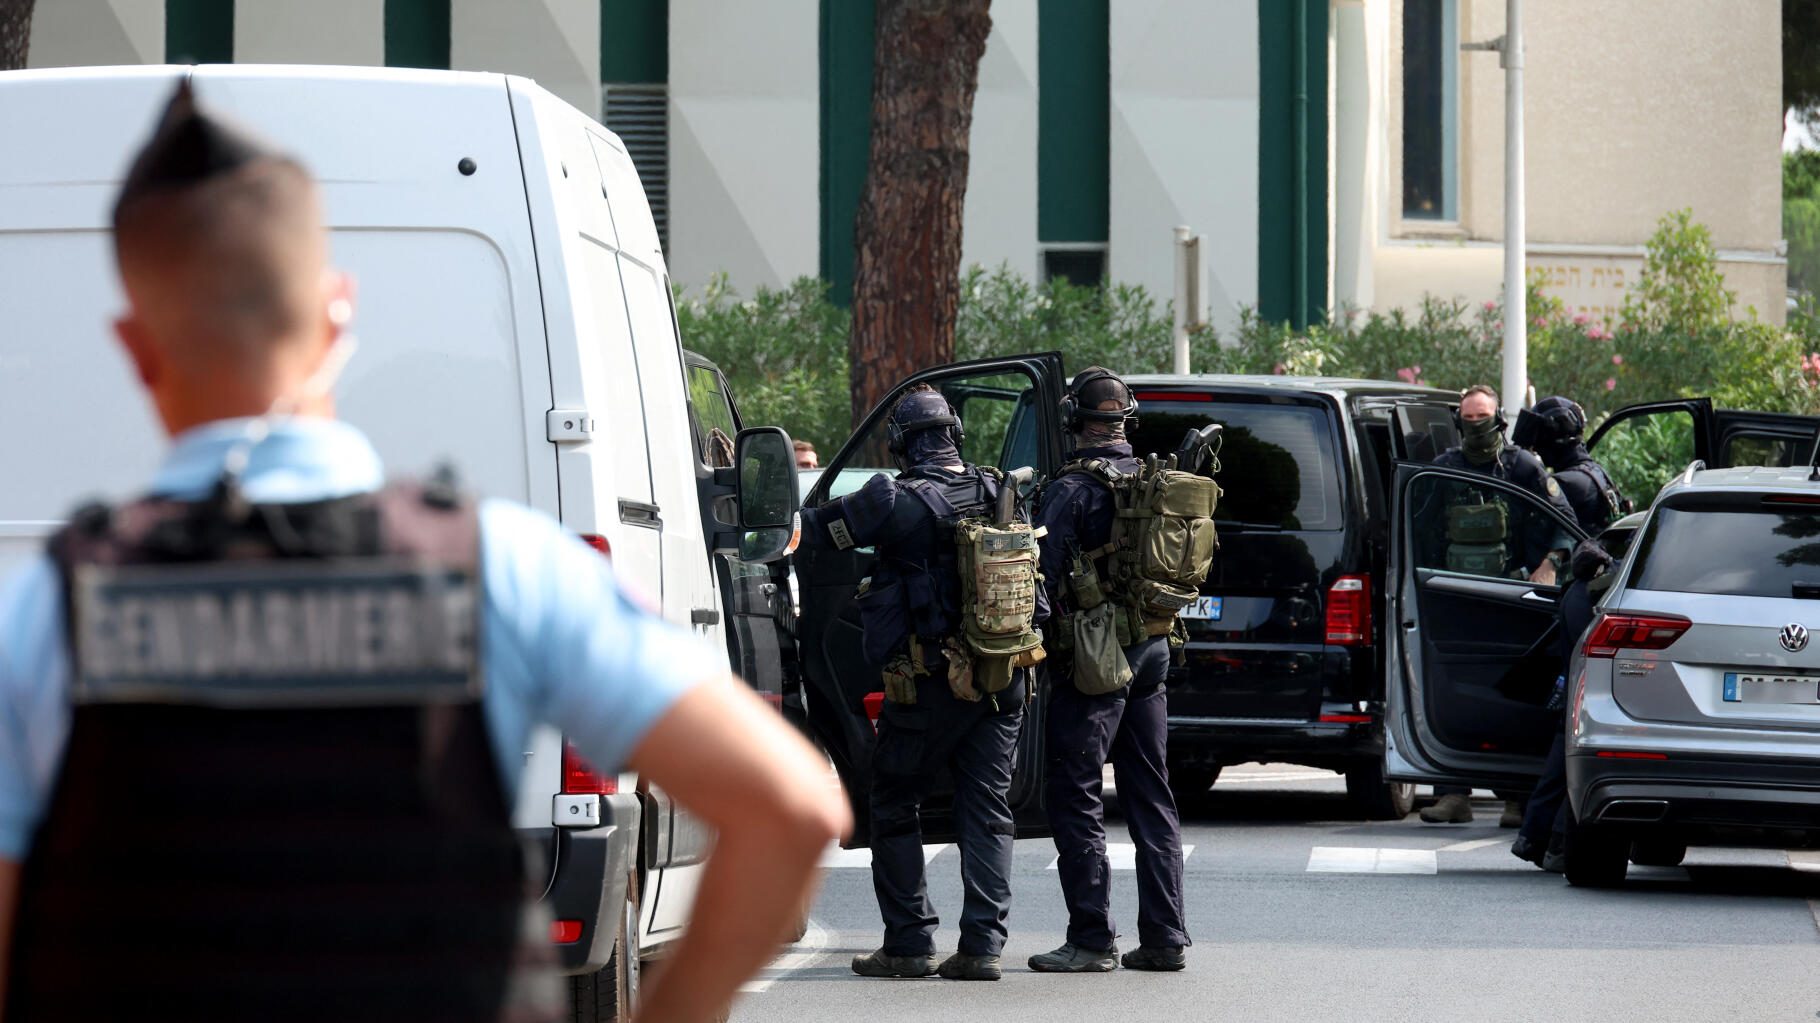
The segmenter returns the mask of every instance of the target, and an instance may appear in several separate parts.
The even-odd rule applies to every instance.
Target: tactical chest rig
[[[565,1010],[553,978],[539,969],[551,950],[528,908],[525,864],[509,815],[480,703],[478,530],[475,508],[446,486],[428,485],[312,504],[233,507],[222,495],[198,504],[149,499],[114,510],[87,508],[50,545],[64,583],[71,658],[71,726],[61,774],[26,864],[12,966],[9,1019],[554,1019]]]

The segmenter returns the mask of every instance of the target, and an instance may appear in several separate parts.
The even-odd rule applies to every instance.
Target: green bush
[[[1811,295],[1820,290],[1820,150],[1800,150],[1783,156],[1783,235],[1788,244],[1788,285]]]
[[[1569,313],[1533,279],[1526,290],[1530,373],[1538,396],[1563,393],[1581,403],[1595,422],[1621,405],[1705,394],[1722,407],[1820,413],[1820,314],[1811,300],[1790,316],[1788,329],[1731,316],[1732,293],[1725,288],[1707,230],[1682,209],[1661,217],[1638,280],[1616,325]],[[830,452],[850,433],[847,343],[849,313],[827,301],[827,284],[806,278],[778,290],[761,289],[744,301],[718,277],[694,297],[677,295],[684,345],[714,360],[726,372],[747,423],[774,423]],[[1204,330],[1191,339],[1197,372],[1346,376],[1423,383],[1450,389],[1500,380],[1503,310],[1500,302],[1473,303],[1429,297],[1415,310],[1382,313],[1348,310],[1303,330],[1258,320],[1250,309],[1225,338]],[[955,345],[957,359],[1059,349],[1070,372],[1096,362],[1123,373],[1167,372],[1172,364],[1170,309],[1138,286],[1104,284],[1086,289],[1059,279],[1036,285],[1005,268],[989,271],[974,267],[963,276]],[[1635,450],[1605,452],[1615,473],[1639,486],[1682,467],[1691,456],[1675,438],[1650,438],[1640,433],[1622,442]]]

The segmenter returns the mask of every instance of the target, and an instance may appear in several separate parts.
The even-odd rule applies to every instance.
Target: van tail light
[[[599,773],[575,748],[565,737],[564,741],[562,765],[562,793],[567,795],[593,794],[608,795],[617,794],[618,776]]]
[[[611,555],[610,544],[606,537],[598,534],[581,534],[580,538],[595,550],[610,559]]]
[[[1330,587],[1327,596],[1325,626],[1325,642],[1332,645],[1351,646],[1369,646],[1372,638],[1371,593],[1369,575],[1340,576]]]
[[[1618,613],[1604,613],[1597,619],[1582,641],[1583,656],[1590,658],[1613,658],[1620,649],[1659,650],[1667,648],[1691,627],[1691,621],[1684,617],[1665,615],[1641,615]]]

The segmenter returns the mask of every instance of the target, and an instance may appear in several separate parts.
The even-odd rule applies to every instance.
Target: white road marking
[[[1286,772],[1247,774],[1229,777],[1222,775],[1215,783],[1216,787],[1221,785],[1259,783],[1309,782],[1338,780],[1343,776],[1330,772]]]
[[[1117,871],[1136,871],[1136,845],[1129,843],[1107,843],[1107,852],[1110,869]],[[1196,847],[1191,844],[1184,844],[1182,848],[1183,860],[1187,860]],[[1051,859],[1046,869],[1058,870],[1059,856]]]
[[[780,954],[754,979],[742,985],[739,990],[743,994],[755,994],[765,992],[776,982],[808,968],[824,957],[830,949],[832,935],[811,918],[802,940],[792,947],[797,950]]]
[[[1423,849],[1337,847],[1313,847],[1305,870],[1309,872],[1418,874],[1437,874],[1436,850]]]
[[[869,847],[856,849],[842,849],[837,846],[831,846],[822,856],[819,864],[822,869],[870,869],[872,862],[872,851]],[[948,843],[924,846],[924,856],[926,864],[951,847]]]
[[[1502,844],[1509,844],[1509,840],[1501,837],[1490,838],[1460,842],[1438,848],[1435,852],[1465,852]]]

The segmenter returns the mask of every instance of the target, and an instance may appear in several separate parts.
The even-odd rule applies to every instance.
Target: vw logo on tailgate
[[[1809,637],[1808,628],[1798,623],[1789,623],[1780,630],[1779,639],[1781,646],[1791,652],[1800,652],[1808,645]]]

